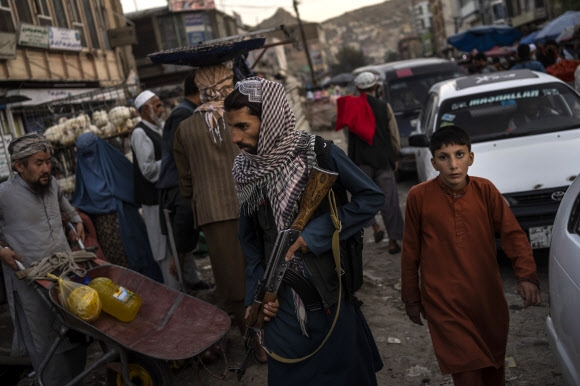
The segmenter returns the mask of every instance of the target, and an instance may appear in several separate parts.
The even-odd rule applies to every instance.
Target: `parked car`
[[[549,248],[553,222],[562,197],[580,170],[580,95],[564,82],[552,76],[527,70],[515,70],[483,75],[473,75],[438,83],[431,88],[426,105],[419,118],[418,133],[410,136],[410,145],[415,146],[418,180],[423,181],[436,177],[437,173],[431,165],[431,154],[428,148],[428,139],[438,128],[448,125],[457,125],[469,133],[476,159],[468,174],[486,178],[492,181],[502,194],[522,227],[527,232],[533,248]]]
[[[411,59],[361,67],[353,71],[354,76],[364,71],[371,71],[380,75],[381,83],[378,92],[379,97],[383,98],[390,103],[396,118],[401,140],[401,151],[398,168],[401,173],[414,173],[416,165],[414,158],[415,154],[412,149],[408,147],[408,137],[414,129],[412,122],[416,120],[425,101],[428,92],[431,86],[440,81],[466,75],[465,70],[454,62],[438,58],[422,58],[418,59]]]
[[[556,358],[560,362],[564,381],[568,385],[580,385],[580,243],[580,178],[576,179],[566,193],[558,210],[554,224],[552,240],[549,255],[549,283],[550,309],[546,321],[546,327],[550,347]]]

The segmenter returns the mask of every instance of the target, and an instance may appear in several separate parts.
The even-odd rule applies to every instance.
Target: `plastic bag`
[[[98,293],[92,288],[86,285],[74,282],[70,280],[58,277],[48,273],[48,277],[58,280],[59,292],[59,300],[61,305],[74,315],[86,322],[93,322],[97,320],[101,313],[102,305]]]

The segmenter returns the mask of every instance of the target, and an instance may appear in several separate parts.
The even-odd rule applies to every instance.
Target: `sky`
[[[282,7],[287,11],[294,15],[293,0],[215,0],[215,4],[217,9],[231,15],[235,12],[240,14],[243,23],[250,26],[254,26],[273,15],[278,8]],[[302,0],[298,2],[298,10],[302,21],[321,22],[334,17],[339,16],[346,12],[367,6],[384,2],[386,0]],[[150,8],[154,8],[167,5],[167,0],[121,0],[122,5],[125,13],[144,10]]]

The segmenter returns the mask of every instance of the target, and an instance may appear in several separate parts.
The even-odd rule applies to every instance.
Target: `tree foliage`
[[[331,65],[331,71],[333,75],[337,75],[341,73],[351,72],[357,68],[368,64],[368,59],[361,50],[355,49],[349,46],[342,46],[338,52],[335,56],[336,63]]]

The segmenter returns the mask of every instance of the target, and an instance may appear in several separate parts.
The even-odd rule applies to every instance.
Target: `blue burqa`
[[[162,282],[162,277],[159,267],[153,258],[144,221],[138,210],[139,208],[134,199],[133,167],[130,161],[118,150],[92,133],[84,133],[76,139],[77,156],[75,194],[71,204],[87,213],[95,215],[117,213],[121,239],[126,252],[128,263],[130,268],[155,280]]]

